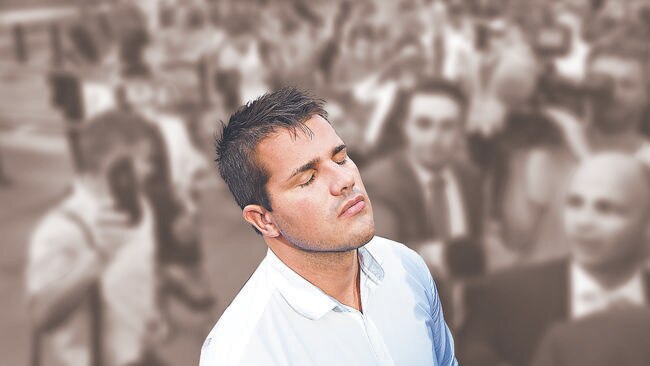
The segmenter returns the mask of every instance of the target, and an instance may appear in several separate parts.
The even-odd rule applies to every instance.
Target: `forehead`
[[[613,202],[630,207],[639,206],[638,201],[644,198],[642,183],[639,178],[634,172],[628,171],[619,171],[617,175],[614,171],[606,172],[602,170],[588,169],[577,172],[570,184],[569,189],[569,193],[575,196],[579,196],[585,199],[594,201],[596,200]]]
[[[342,144],[342,140],[328,122],[320,116],[314,115],[304,123],[312,133],[307,133],[298,127],[295,134],[291,131],[283,128],[279,129],[259,143],[256,149],[256,157],[270,176],[270,179],[279,178],[288,178],[295,169],[313,159],[319,158],[324,159],[328,158],[334,148]]]
[[[420,118],[441,119],[452,118],[456,119],[460,117],[460,107],[457,101],[450,96],[442,93],[431,93],[429,94],[419,94],[412,97],[409,107],[409,114],[411,118]]]
[[[594,56],[590,64],[590,69],[591,73],[606,74],[611,76],[620,77],[632,76],[637,78],[643,74],[643,67],[640,61],[632,57],[627,57],[618,55],[604,54]]]

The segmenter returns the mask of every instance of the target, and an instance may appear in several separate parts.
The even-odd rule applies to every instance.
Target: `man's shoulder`
[[[70,214],[76,214],[74,210],[75,204],[71,198],[67,198],[49,210],[42,216],[34,227],[31,235],[30,242],[30,246],[37,246],[46,245],[50,247],[65,244],[69,245],[77,241],[84,238],[82,229],[79,224],[69,217]],[[77,216],[83,217],[81,211]]]
[[[396,265],[408,272],[416,272],[426,276],[428,276],[428,268],[422,257],[415,251],[404,244],[396,241],[379,236],[376,236],[365,246],[380,264],[386,264],[394,266]]]
[[[531,291],[533,292],[541,290],[541,287],[557,287],[565,281],[568,266],[568,262],[562,259],[534,265],[529,267],[522,267],[502,270],[488,275],[469,284],[468,288],[468,292],[481,292],[481,296],[505,298],[516,298]]]
[[[254,336],[262,317],[270,303],[276,289],[269,280],[266,271],[268,270],[266,261],[262,261],[255,271],[221,316],[206,338],[201,350],[200,366],[226,364],[234,366],[243,355],[246,347]]]

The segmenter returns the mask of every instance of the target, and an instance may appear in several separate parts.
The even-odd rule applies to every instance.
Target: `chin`
[[[364,246],[374,237],[375,231],[374,222],[369,225],[354,232],[347,236],[346,240],[344,242],[345,250],[354,250]]]
[[[589,253],[583,252],[581,253],[574,253],[575,260],[578,264],[584,268],[592,270],[597,270],[607,264],[602,260],[601,256],[597,255],[594,253]]]

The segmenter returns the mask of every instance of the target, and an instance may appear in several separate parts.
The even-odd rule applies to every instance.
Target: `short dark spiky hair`
[[[220,138],[216,140],[216,160],[220,174],[228,186],[241,209],[250,204],[258,204],[272,212],[271,200],[266,188],[269,177],[264,168],[256,157],[256,147],[263,140],[280,129],[286,129],[295,135],[299,130],[311,135],[310,131],[304,123],[316,114],[327,120],[327,114],[324,108],[324,101],[292,87],[286,87],[265,95],[239,108],[230,118],[227,125],[223,125]]]

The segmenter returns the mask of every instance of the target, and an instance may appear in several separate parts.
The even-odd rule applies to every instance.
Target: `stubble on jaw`
[[[358,243],[358,244],[346,246],[340,248],[328,249],[332,247],[323,243],[310,243],[295,239],[286,233],[283,229],[279,229],[281,234],[287,243],[297,250],[295,252],[305,265],[318,270],[331,269],[338,266],[344,266],[349,265],[350,258],[355,255],[357,249],[366,245],[374,236],[374,228],[367,234],[361,234],[349,241],[352,243]]]

